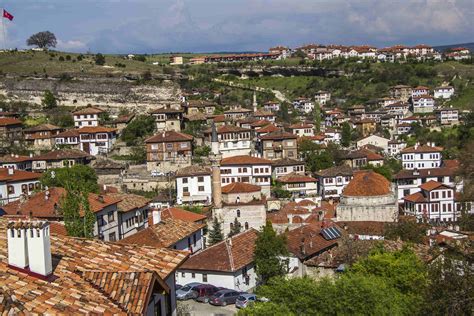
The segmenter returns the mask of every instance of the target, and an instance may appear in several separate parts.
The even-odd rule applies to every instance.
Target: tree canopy
[[[27,39],[27,45],[30,46],[36,46],[43,49],[46,48],[52,47],[56,47],[57,41],[57,40],[54,34],[49,31],[43,31],[32,35]]]
[[[217,243],[223,240],[224,238],[221,227],[221,225],[217,217],[214,217],[212,227],[209,232],[209,244],[212,245]]]
[[[99,187],[97,183],[97,176],[95,172],[91,167],[83,165],[75,165],[71,167],[56,168],[43,173],[41,180],[42,186],[53,187],[59,187],[68,188],[73,191],[82,192],[92,192],[96,193],[99,191]]]
[[[121,139],[129,146],[137,145],[140,144],[144,137],[151,135],[155,129],[155,119],[151,116],[141,115],[136,117],[133,121],[128,124],[122,132]]]
[[[53,93],[49,90],[45,90],[43,96],[42,100],[41,102],[43,107],[47,109],[53,109],[57,107],[57,100]]]

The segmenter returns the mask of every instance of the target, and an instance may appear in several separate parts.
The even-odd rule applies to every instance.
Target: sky
[[[281,44],[294,47],[309,43],[355,45],[367,44],[382,47],[397,44],[413,45],[422,43],[432,45],[474,42],[474,0],[232,0],[6,0],[0,4],[15,17],[13,21],[3,19],[1,38],[5,35],[7,48],[26,48],[26,38],[37,32],[48,30],[56,35],[58,42],[56,49],[70,52],[135,53],[253,51],[267,51],[269,47]]]

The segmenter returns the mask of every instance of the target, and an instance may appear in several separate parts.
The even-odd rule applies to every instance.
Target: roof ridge
[[[231,270],[234,271],[235,269],[233,257],[232,253],[232,249],[229,247],[232,247],[229,243],[228,241],[231,240],[232,236],[231,238],[225,240],[226,250],[227,250],[230,263]]]

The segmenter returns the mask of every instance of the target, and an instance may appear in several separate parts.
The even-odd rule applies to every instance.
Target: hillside
[[[474,52],[474,42],[469,42],[471,43],[452,44],[448,45],[435,46],[434,49],[439,51],[442,52],[443,52],[451,48],[459,47],[463,47],[467,48],[472,52]]]

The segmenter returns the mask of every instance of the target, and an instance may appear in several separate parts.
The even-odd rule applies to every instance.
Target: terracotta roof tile
[[[182,208],[171,207],[163,210],[162,211],[162,215],[161,215],[163,219],[168,219],[168,218],[191,222],[201,222],[207,219],[207,216],[182,209]]]
[[[180,269],[187,270],[202,270],[228,272],[234,272],[253,262],[255,243],[257,239],[257,231],[254,229],[249,229],[223,241],[209,247],[193,255],[182,265]]]
[[[260,186],[246,183],[238,182],[234,182],[229,184],[222,187],[222,193],[226,194],[243,193],[257,192],[261,191],[261,187]]]
[[[106,112],[105,111],[95,107],[86,107],[86,108],[78,110],[72,113],[75,115],[92,114],[100,114],[104,112]]]
[[[311,182],[317,182],[317,179],[314,178],[309,176],[302,175],[295,173],[291,173],[286,175],[285,175],[278,178],[277,181],[283,183],[292,183]]]
[[[419,145],[421,146],[416,146],[408,147],[402,150],[401,153],[427,153],[440,152],[444,149],[441,147],[433,147],[425,145]]]
[[[373,196],[386,195],[391,192],[390,182],[383,176],[370,170],[371,171],[360,171],[355,173],[353,178],[345,188],[342,195],[349,196]]]
[[[18,125],[21,125],[22,123],[22,121],[16,118],[8,117],[0,117],[0,126]]]
[[[210,175],[211,173],[211,168],[206,166],[194,165],[193,165],[179,169],[176,173],[176,176],[179,177],[193,176],[204,175]]]
[[[114,128],[109,128],[101,126],[85,126],[87,127],[82,127],[77,130],[79,134],[83,134],[104,133],[111,133],[116,132],[116,129]]]
[[[426,191],[431,191],[436,189],[440,187],[447,187],[445,188],[449,187],[444,184],[433,180],[431,180],[419,186],[422,189]]]
[[[340,165],[342,166],[337,166],[331,167],[327,169],[321,170],[315,174],[319,175],[317,176],[326,177],[347,176],[351,176],[353,175],[353,171],[351,167],[347,165]]]
[[[297,136],[291,133],[286,132],[281,130],[277,131],[275,131],[264,135],[259,137],[263,140],[272,140],[291,139],[296,139],[297,137]],[[260,130],[257,131],[260,132]]]
[[[456,168],[452,168],[444,167],[442,168],[434,168],[414,170],[408,170],[406,169],[402,170],[393,177],[396,179],[406,179],[425,178],[429,177],[448,176],[454,176],[455,172],[456,172]]]
[[[78,129],[72,129],[59,133],[53,136],[56,138],[73,137],[79,137],[79,133]]]
[[[80,150],[74,149],[64,149],[60,150],[56,150],[50,151],[44,154],[35,156],[30,159],[33,161],[38,161],[43,160],[50,161],[54,160],[75,159],[80,159],[82,158],[90,160],[94,158],[93,157],[85,152]]]
[[[321,223],[316,223],[314,224],[308,224],[290,231],[285,234],[287,239],[287,247],[290,252],[299,258],[303,260],[313,256],[323,251],[331,248],[337,245],[339,239],[327,240],[321,235]],[[336,226],[330,222],[327,227]]]
[[[14,182],[32,180],[38,180],[41,176],[41,174],[37,173],[19,170],[13,170],[13,174],[11,175],[10,176],[8,168],[0,168],[0,181],[10,182]]]
[[[420,192],[416,192],[416,193],[411,194],[404,197],[403,199],[414,203],[422,203],[427,201],[425,196]]]
[[[11,154],[13,155],[7,155],[0,157],[0,163],[17,163],[22,162],[31,161],[32,158],[28,156],[23,156],[15,155]]]
[[[275,167],[280,166],[287,166],[304,165],[305,163],[306,162],[293,159],[287,158],[284,158],[280,159],[272,161],[272,165]]]
[[[271,161],[266,159],[244,155],[240,155],[238,156],[234,156],[222,159],[221,162],[221,166],[234,165],[271,165],[272,163]]]
[[[128,212],[140,209],[148,206],[151,201],[151,199],[136,194],[122,193],[110,193],[106,195],[121,201],[117,204],[119,212]]]
[[[269,124],[256,130],[256,132],[260,133],[271,133],[276,131],[280,131],[281,129],[273,124]]]
[[[146,143],[152,143],[171,142],[187,141],[191,141],[193,140],[193,136],[184,133],[180,133],[175,131],[165,131],[167,132],[159,133],[145,140]]]

